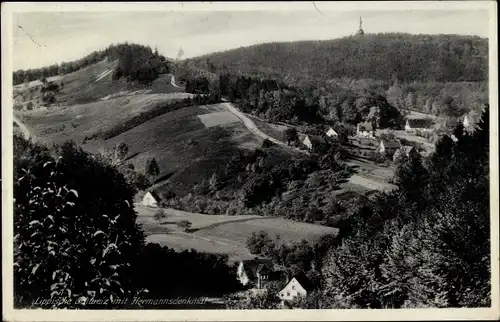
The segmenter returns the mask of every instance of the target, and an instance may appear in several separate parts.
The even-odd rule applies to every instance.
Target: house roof
[[[385,148],[387,149],[400,148],[401,146],[400,142],[393,140],[389,141],[385,140],[380,141],[383,142]]]
[[[151,190],[149,191],[147,191],[146,194],[148,193],[152,195],[152,196],[155,200],[160,201],[161,199],[161,198],[155,191]]]
[[[325,139],[319,136],[309,134],[305,136],[304,141],[308,138],[312,144],[320,144],[325,142]]]
[[[429,118],[423,118],[421,119],[407,119],[408,124],[413,128],[427,128],[431,126],[434,122],[433,119]]]
[[[257,273],[272,272],[274,271],[273,267],[273,263],[272,260],[268,259],[264,259],[256,258],[257,259],[248,260],[244,260],[242,261],[243,265],[243,269],[244,269],[247,275],[250,280],[254,280],[256,277]]]
[[[314,289],[314,285],[312,283],[309,279],[304,272],[301,272],[293,276],[302,287],[308,292]]]
[[[329,133],[332,134],[337,134],[337,132],[332,128],[334,127],[329,127],[329,128],[326,133],[329,134]]]

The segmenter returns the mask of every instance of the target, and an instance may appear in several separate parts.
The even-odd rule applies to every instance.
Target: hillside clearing
[[[65,140],[71,139],[81,143],[85,137],[92,135],[99,131],[104,131],[124,122],[141,112],[147,111],[154,108],[159,104],[173,101],[179,99],[180,95],[187,97],[191,95],[186,93],[178,93],[176,94],[157,94],[137,95],[117,98],[85,104],[81,104],[70,106],[62,106],[45,109],[39,109],[31,112],[23,113],[18,113],[19,118],[26,124],[35,135],[42,138],[49,144],[61,142]]]
[[[226,111],[227,112],[216,112],[205,114],[198,115],[198,118],[202,121],[204,125],[208,128],[215,126],[229,124],[241,121],[235,116],[231,113]]]
[[[146,234],[148,242],[155,243],[173,248],[178,251],[193,249],[200,251],[225,254],[229,255],[231,261],[254,258],[245,246],[247,238],[251,236],[253,232],[266,231],[273,237],[278,234],[283,242],[295,242],[304,239],[309,241],[317,239],[325,234],[335,234],[339,231],[335,228],[298,222],[281,218],[272,218],[249,215],[241,216],[207,215],[187,212],[171,209],[164,209],[168,216],[161,225],[153,217],[158,208],[145,207],[136,203],[135,207],[138,213],[138,220]],[[189,220],[192,224],[192,228],[199,229],[191,233],[184,233],[175,223],[181,220]],[[167,230],[162,233],[160,229]]]
[[[169,176],[168,182],[161,182],[154,187],[161,191],[172,190],[177,194],[182,195],[191,191],[193,185],[211,177],[213,173],[223,173],[226,169],[227,162],[238,152],[259,147],[262,141],[251,133],[239,122],[211,127],[207,128],[198,116],[207,113],[206,108],[192,106],[170,112],[145,122],[115,137],[99,143],[99,148],[110,148],[118,142],[126,142],[129,147],[129,155],[134,156],[126,162],[133,164],[136,170],[144,173],[147,160],[154,157],[160,166],[160,173],[157,178]],[[95,149],[97,142],[92,144]]]

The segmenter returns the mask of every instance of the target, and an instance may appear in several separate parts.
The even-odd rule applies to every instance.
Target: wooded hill
[[[169,71],[170,65],[169,61],[155,49],[154,51],[148,46],[133,44],[123,43],[121,44],[111,45],[102,50],[95,51],[80,59],[70,62],[64,62],[59,65],[55,64],[41,68],[15,71],[13,75],[13,84],[16,85],[44,78],[71,73],[99,62],[107,58],[110,61],[119,60],[118,68],[114,71],[114,78],[119,78],[123,76],[128,77],[132,80],[137,80],[154,79],[160,73]]]
[[[311,78],[326,80],[345,77],[359,79],[371,79],[392,82],[396,79],[403,82],[416,81],[454,82],[461,81],[480,81],[487,80],[488,70],[488,40],[475,36],[443,35],[414,35],[399,33],[388,33],[386,34],[369,34],[362,36],[353,36],[330,40],[318,41],[306,41],[259,44],[206,55],[188,60],[201,67],[217,72],[250,74],[289,80]]]

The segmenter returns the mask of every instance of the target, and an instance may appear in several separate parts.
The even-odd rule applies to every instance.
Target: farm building
[[[148,191],[144,196],[142,199],[141,204],[145,206],[153,207],[157,207],[161,201],[161,199],[158,195],[158,194],[153,191]]]
[[[377,147],[377,151],[381,154],[387,154],[391,155],[401,148],[401,143],[395,140],[390,141],[386,140],[381,140],[378,149]]]
[[[307,294],[313,290],[313,286],[307,276],[302,272],[293,277],[281,291],[276,295],[283,301],[293,301],[297,297],[303,297],[307,296]]]
[[[271,281],[279,280],[286,277],[285,273],[273,266],[272,260],[264,259],[257,259],[240,261],[237,271],[237,278],[243,286],[250,286],[259,289],[265,288],[266,284]]]
[[[433,124],[435,122],[430,118],[423,118],[421,119],[408,119],[406,120],[405,129],[406,132],[410,132],[417,131],[417,130],[422,131],[429,130]]]
[[[401,155],[405,155],[408,159],[418,153],[414,147],[405,145],[406,146],[400,146],[402,147],[397,150],[396,150],[393,156],[393,161],[396,161]]]
[[[338,137],[338,134],[331,126],[326,133],[327,136],[330,137]]]
[[[317,151],[323,146],[327,144],[326,140],[321,137],[313,135],[306,135],[302,142],[307,148],[308,150],[312,152]]]
[[[358,123],[357,126],[356,136],[362,138],[373,138],[375,137],[374,132],[374,128],[372,124],[368,122],[364,122],[366,123]]]

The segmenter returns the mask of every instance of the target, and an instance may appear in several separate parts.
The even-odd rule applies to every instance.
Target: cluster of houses
[[[290,277],[281,266],[273,264],[272,260],[255,258],[251,260],[244,260],[239,262],[237,273],[237,278],[241,284],[250,288],[254,293],[265,292],[267,291],[268,282],[278,281],[285,282],[285,285],[276,295],[283,303],[292,301],[299,297],[306,297],[308,293],[313,290],[313,285],[306,275],[302,272]]]

